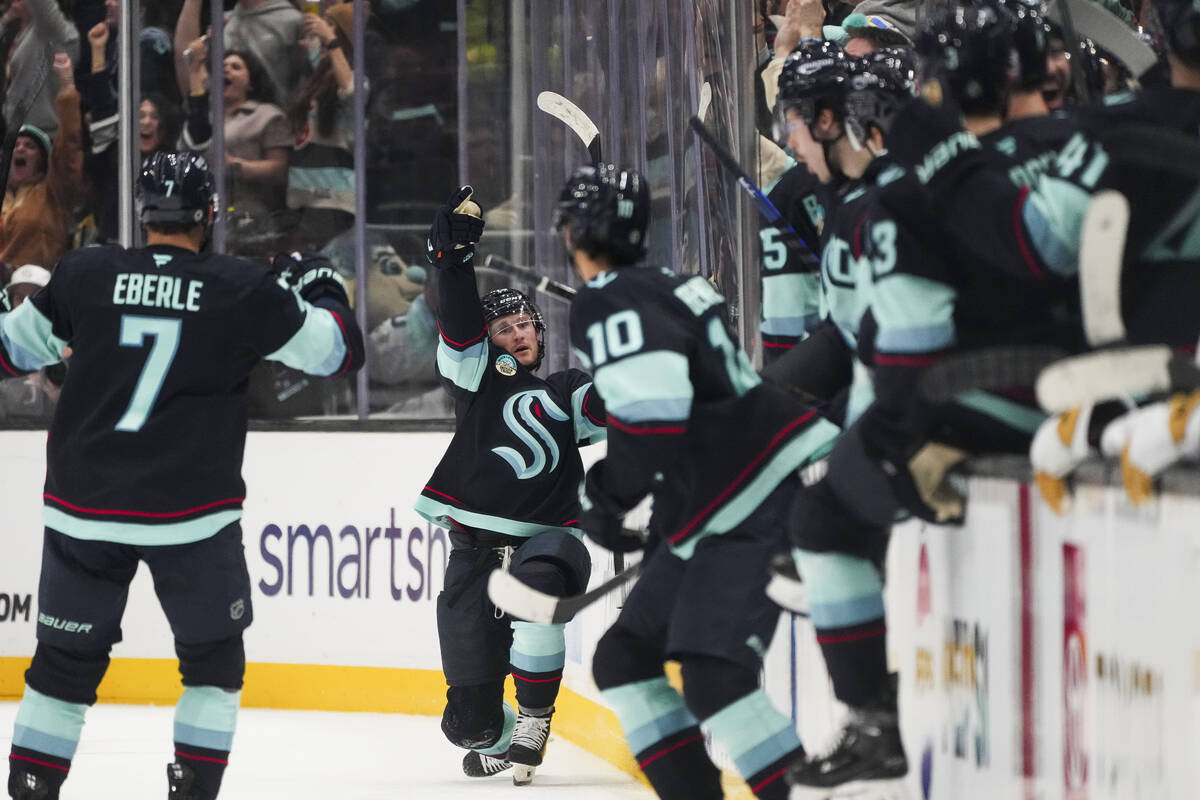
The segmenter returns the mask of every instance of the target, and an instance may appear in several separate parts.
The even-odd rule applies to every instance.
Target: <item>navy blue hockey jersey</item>
[[[654,496],[651,532],[664,538],[678,555],[687,558],[703,537],[731,530],[744,520],[785,477],[828,451],[839,429],[777,388],[762,383],[726,328],[724,300],[703,277],[679,276],[666,269],[627,267],[604,272],[581,289],[571,308],[571,342],[582,360],[592,366],[597,387],[607,406],[609,425],[608,450],[600,488],[608,497],[604,505],[632,509],[647,493]]]
[[[442,268],[437,274],[439,342],[437,360],[439,375],[456,404],[456,433],[416,503],[415,510],[433,523],[448,527],[452,524],[523,537],[550,530],[563,530],[579,536],[579,487],[584,475],[578,447],[605,439],[605,405],[593,389],[591,377],[579,370],[569,369],[541,378],[489,340],[472,264]]]
[[[262,359],[272,359],[317,376],[340,375],[362,363],[362,339],[349,308],[326,298],[314,307],[280,284],[265,267],[239,258],[196,253],[167,245],[131,250],[110,246],[76,250],[62,257],[49,284],[11,313],[0,314],[0,372],[16,375],[59,362],[70,347],[69,370],[49,433],[44,512],[45,525],[73,537],[141,545],[172,545],[205,539],[240,517],[245,488],[240,473],[247,427],[246,392],[248,373]]]

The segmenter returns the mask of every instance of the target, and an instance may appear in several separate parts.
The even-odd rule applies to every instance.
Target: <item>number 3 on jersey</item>
[[[147,336],[151,338],[150,350],[136,384],[128,407],[114,428],[119,431],[136,432],[143,427],[153,407],[177,351],[181,327],[181,320],[168,318],[122,315],[119,342],[121,346],[144,347]]]

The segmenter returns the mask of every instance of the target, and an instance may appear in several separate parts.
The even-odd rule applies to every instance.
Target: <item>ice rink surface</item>
[[[245,709],[240,713],[233,754],[221,789],[221,800],[414,800],[480,800],[529,797],[580,800],[647,800],[654,795],[621,771],[552,733],[546,761],[529,787],[513,787],[510,770],[492,778],[468,779],[460,773],[462,752],[444,741],[437,718],[388,714],[287,711]],[[62,800],[165,799],[166,795],[165,765],[170,761],[173,707],[96,705],[89,712],[70,777],[62,790]],[[0,703],[0,748],[9,751],[17,703]]]

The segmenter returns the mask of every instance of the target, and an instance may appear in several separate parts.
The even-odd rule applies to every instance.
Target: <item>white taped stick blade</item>
[[[1081,301],[1086,339],[1091,345],[1096,346],[1123,340],[1125,336],[1125,328],[1121,313],[1120,293],[1121,277],[1126,236],[1129,220],[1129,204],[1123,194],[1112,190],[1104,190],[1093,196],[1084,217],[1081,234],[1079,265]]]
[[[1172,356],[1171,349],[1163,345],[1150,345],[1093,352],[1065,359],[1046,368],[1038,378],[1036,389],[1038,401],[1044,410],[1053,413],[1064,413],[1080,405],[1123,399],[1143,394],[1171,390],[1171,381],[1168,366]]]
[[[536,590],[523,583],[506,570],[496,569],[490,575],[488,581],[488,594],[493,603],[503,611],[521,620],[542,624],[553,624],[556,610],[560,599]]]
[[[708,113],[712,100],[712,88],[710,83],[706,81],[702,86],[700,92],[698,110],[696,115],[702,122],[706,122]]]
[[[558,119],[572,129],[588,149],[594,160],[600,161],[599,130],[595,124],[578,106],[562,95],[551,91],[542,91],[537,98],[537,105],[540,110]]]

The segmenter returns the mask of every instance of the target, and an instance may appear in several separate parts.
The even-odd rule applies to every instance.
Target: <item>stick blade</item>
[[[1168,364],[1173,360],[1170,348],[1164,345],[1149,345],[1097,351],[1064,359],[1046,368],[1038,378],[1036,389],[1038,401],[1045,410],[1051,413],[1062,413],[1081,405],[1117,400],[1146,393],[1168,391],[1173,387]]]
[[[1093,195],[1084,217],[1080,243],[1079,264],[1081,301],[1085,334],[1090,345],[1097,346],[1124,340],[1125,328],[1121,310],[1120,295],[1121,277],[1130,211],[1128,200],[1119,191],[1105,190]]]
[[[558,609],[559,598],[543,593],[523,583],[506,570],[496,568],[490,575],[488,581],[488,596],[497,607],[514,617],[524,621],[542,624],[554,624],[567,621],[556,618]]]
[[[975,350],[951,355],[925,369],[919,380],[918,389],[924,398],[933,402],[949,402],[965,392],[994,390],[1012,387],[1033,386],[1046,367],[1064,358],[1067,351],[1051,346],[1002,346]]]
[[[712,100],[712,87],[710,83],[706,81],[701,88],[699,97],[698,110],[696,116],[701,122],[706,121]]]
[[[602,153],[599,129],[585,113],[574,103],[559,93],[546,90],[539,93],[536,100],[538,108],[544,112],[558,119],[573,130],[586,147],[594,163],[601,163]]]

